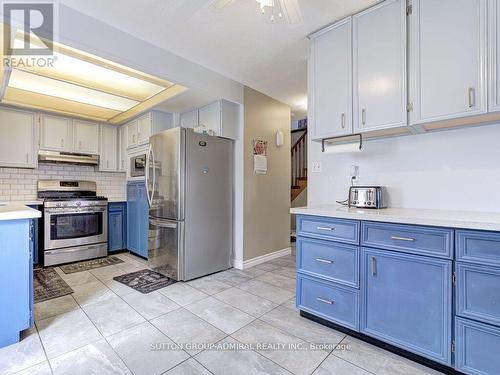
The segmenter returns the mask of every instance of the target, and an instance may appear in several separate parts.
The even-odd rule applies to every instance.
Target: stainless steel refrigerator
[[[233,244],[233,224],[232,219],[233,189],[233,141],[226,139],[202,135],[194,132],[190,129],[174,128],[151,137],[146,164],[146,182],[149,211],[148,261],[151,268],[176,280],[189,280],[229,268]]]

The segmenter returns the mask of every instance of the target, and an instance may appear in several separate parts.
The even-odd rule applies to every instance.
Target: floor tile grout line
[[[315,373],[328,358],[330,358],[330,356],[332,356],[335,349],[334,347],[328,354],[318,365],[312,372],[311,375]],[[336,347],[340,345],[345,339],[347,336],[348,335],[344,335],[344,337],[336,344],[335,345]],[[337,356],[336,358],[338,358]]]

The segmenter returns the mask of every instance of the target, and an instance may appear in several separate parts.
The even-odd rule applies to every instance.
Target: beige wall
[[[290,107],[250,88],[244,87],[244,135],[243,139],[244,171],[243,259],[247,260],[280,250],[288,248],[290,244],[290,175],[291,171],[290,140],[290,130],[291,116]],[[266,175],[254,175],[253,170],[253,139],[262,139],[268,141],[268,171]],[[275,143],[275,135],[278,130],[282,131],[284,136],[284,145],[278,148]]]

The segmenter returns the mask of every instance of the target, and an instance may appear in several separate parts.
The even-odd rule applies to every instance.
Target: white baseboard
[[[244,270],[242,269],[247,269],[256,265],[264,263],[273,259],[279,258],[291,254],[291,247],[283,249],[251,259],[245,261],[233,259],[232,262],[234,268]]]

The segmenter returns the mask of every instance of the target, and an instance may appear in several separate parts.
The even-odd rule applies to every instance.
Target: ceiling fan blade
[[[303,20],[302,15],[298,1],[299,0],[279,0],[283,14],[287,21],[290,25],[297,26],[303,24]]]
[[[212,2],[211,7],[213,9],[218,11],[221,10],[232,3],[235,0],[216,0]]]

